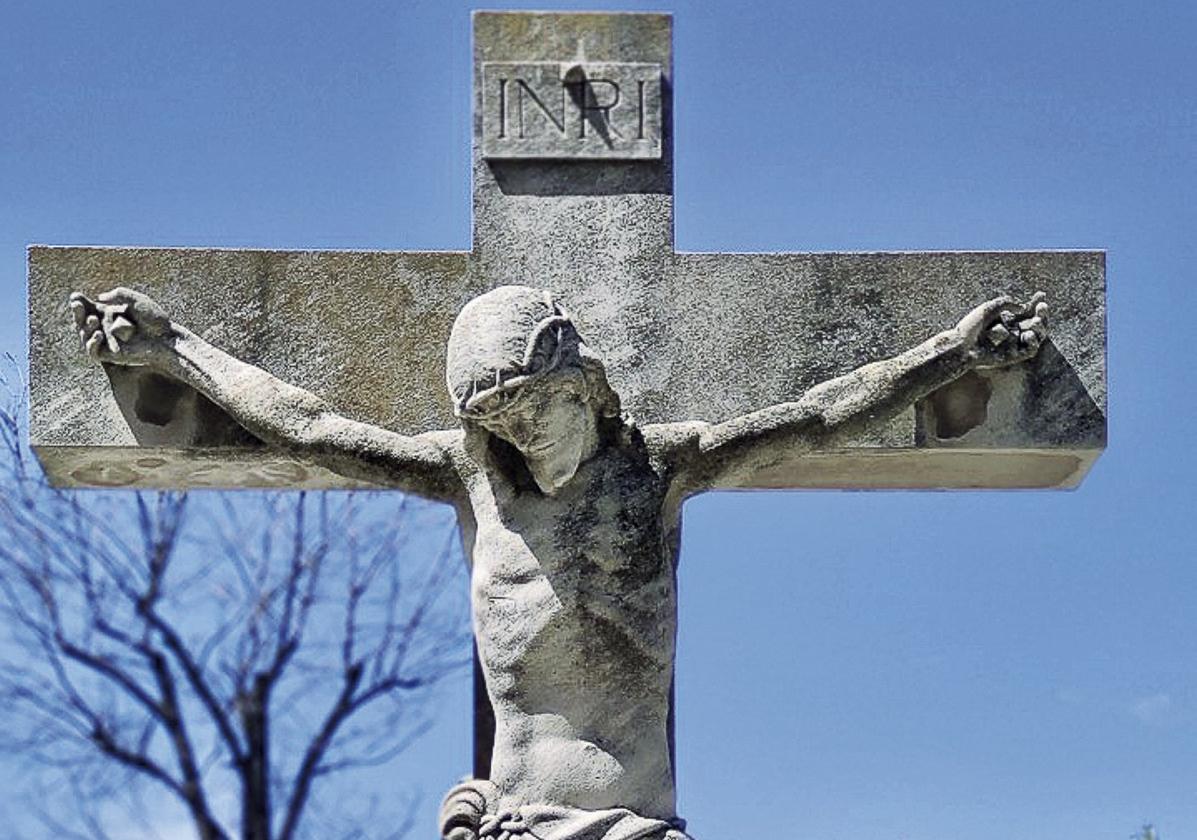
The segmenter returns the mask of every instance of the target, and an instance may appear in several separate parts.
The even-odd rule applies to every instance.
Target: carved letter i
[[[499,81],[499,127],[498,138],[506,138],[506,118],[507,114],[506,93],[507,79],[502,77]]]
[[[643,140],[645,137],[644,133],[645,121],[645,80],[638,80],[638,126],[637,139]]]

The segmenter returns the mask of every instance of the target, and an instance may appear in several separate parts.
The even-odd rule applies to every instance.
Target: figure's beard
[[[525,462],[536,484],[544,494],[550,496],[554,495],[576,475],[582,459],[583,441],[572,439],[555,445],[548,455],[537,457],[526,455]]]

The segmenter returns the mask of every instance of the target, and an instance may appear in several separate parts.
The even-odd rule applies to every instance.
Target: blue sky
[[[1192,531],[1197,468],[1191,436],[1197,211],[1197,5],[1187,2],[848,3],[675,3],[677,247],[681,250],[806,250],[1102,247],[1109,251],[1110,446],[1076,493],[774,493],[710,495],[688,503],[682,556],[677,767],[682,811],[700,839],[781,836],[859,840],[1120,840],[1150,819],[1168,840],[1197,837],[1197,568]],[[24,246],[37,243],[437,249],[469,248],[470,6],[457,2],[113,2],[6,0],[0,7],[0,282],[9,304],[0,323],[0,349],[23,352]],[[469,693],[464,682],[445,694],[443,720],[395,772],[395,786],[425,791],[420,837],[431,837],[436,799],[469,766]],[[542,6],[660,10],[656,4],[586,2]]]

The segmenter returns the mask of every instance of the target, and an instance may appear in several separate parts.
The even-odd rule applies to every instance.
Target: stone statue
[[[322,400],[214,347],[171,319],[144,294],[118,287],[93,301],[77,293],[69,301],[84,346],[92,358],[108,364],[145,366],[200,391],[262,441],[344,474],[454,504],[472,567],[473,622],[487,690],[497,718],[491,779],[465,782],[449,793],[442,811],[442,833],[447,840],[686,840],[677,812],[667,727],[677,626],[675,577],[681,505],[686,497],[759,470],[795,450],[819,450],[892,416],[972,369],[1012,365],[1034,357],[1046,335],[1047,305],[1041,292],[1024,305],[1002,296],[976,307],[955,326],[904,352],[819,385],[799,398],[719,423],[693,421],[638,426],[624,416],[599,358],[583,343],[569,315],[546,290],[505,285],[471,300],[456,318],[448,344],[447,384],[461,428],[408,436],[338,416]]]

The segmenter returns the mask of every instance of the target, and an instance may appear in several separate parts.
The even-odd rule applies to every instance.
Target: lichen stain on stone
[[[95,463],[72,471],[71,477],[83,485],[107,487],[125,487],[133,484],[142,478],[140,473],[125,465]]]
[[[934,436],[939,439],[958,438],[983,424],[987,418],[988,401],[992,395],[992,386],[987,378],[972,370],[958,379],[936,391],[928,398],[934,423]]]
[[[303,466],[297,463],[288,461],[272,461],[264,464],[253,472],[255,476],[263,480],[265,486],[289,487],[308,479],[308,470]]]

